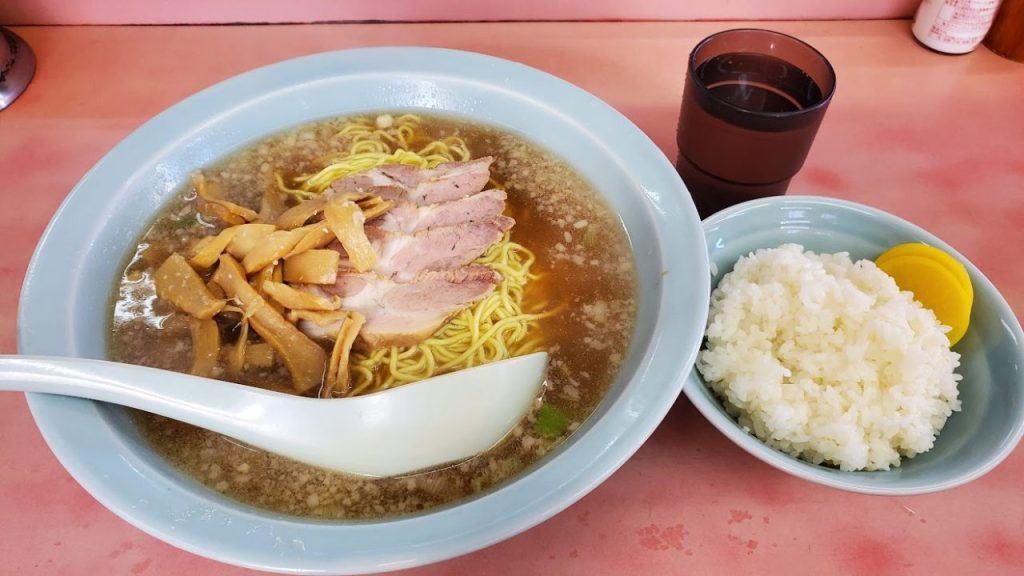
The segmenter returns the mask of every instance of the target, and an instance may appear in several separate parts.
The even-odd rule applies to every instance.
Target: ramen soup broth
[[[535,258],[523,295],[522,309],[540,314],[527,335],[532,348],[550,352],[548,381],[533,411],[498,446],[469,460],[439,469],[393,478],[367,478],[326,471],[248,447],[221,435],[149,413],[135,412],[133,416],[145,438],[159,454],[201,484],[245,503],[284,514],[328,518],[377,518],[413,513],[469,497],[519,474],[566,439],[593,412],[617,374],[632,336],[636,307],[636,279],[631,250],[620,222],[587,181],[561,160],[518,135],[492,127],[443,117],[421,117],[411,147],[414,151],[422,142],[456,136],[464,141],[473,159],[493,155],[492,184],[506,188],[508,198],[505,214],[516,219],[509,238],[532,252]],[[199,238],[217,234],[225,225],[199,216],[194,188],[187,184],[156,219],[129,258],[114,295],[109,350],[114,360],[185,372],[192,366],[192,341],[187,317],[156,296],[152,273],[172,252],[186,254]],[[202,170],[207,179],[220,185],[226,199],[258,211],[265,191],[277,190],[276,173],[288,182],[297,175],[318,172],[330,155],[345,151],[352,143],[338,133],[353,119],[342,118],[311,123],[255,143]],[[290,375],[279,361],[264,367],[250,365],[231,378],[219,363],[212,376],[290,393]],[[238,322],[217,318],[223,342],[238,338]],[[324,444],[360,441],[356,438],[321,438]]]

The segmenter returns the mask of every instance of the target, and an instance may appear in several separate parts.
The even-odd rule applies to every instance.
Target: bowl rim
[[[472,52],[422,47],[373,47],[325,52],[278,62],[226,79],[185,99],[150,119],[110,150],[73,188],[50,222],[36,248],[25,277],[18,312],[18,353],[52,353],[43,340],[47,331],[61,328],[38,319],[46,304],[37,295],[38,285],[49,280],[42,261],[57,242],[55,230],[74,218],[75,204],[99,179],[99,174],[116,170],[119,159],[155,135],[168,136],[166,147],[179,146],[177,121],[190,120],[205,107],[208,114],[224,113],[219,107],[232,92],[261,85],[271,91],[318,68],[343,76],[346,64],[362,59],[380,62],[383,73],[405,74],[411,65],[424,74],[488,83],[507,91],[521,90],[540,106],[586,122],[585,130],[604,144],[614,137],[628,142],[616,154],[637,164],[634,179],[648,219],[656,225],[652,249],[666,270],[685,258],[678,245],[693,247],[686,273],[668,274],[653,282],[660,288],[656,326],[635,372],[626,384],[633,397],[616,397],[577,451],[574,469],[567,469],[568,451],[548,457],[544,464],[504,484],[501,489],[428,514],[381,521],[336,523],[299,519],[260,511],[238,503],[223,506],[238,523],[248,522],[273,535],[276,528],[297,537],[327,529],[349,538],[357,529],[368,540],[401,529],[404,539],[400,551],[346,549],[342,555],[307,554],[280,559],[276,550],[254,550],[255,544],[238,546],[198,539],[154,510],[109,487],[105,471],[93,469],[69,423],[54,421],[60,407],[73,404],[88,412],[83,418],[97,418],[102,406],[90,401],[27,393],[29,407],[46,442],[68,472],[99,502],[129,523],[170,544],[208,558],[255,569],[292,573],[362,573],[413,567],[458,556],[511,537],[551,517],[583,497],[620,467],[648,439],[676,399],[696,355],[707,313],[708,286],[687,287],[687,277],[708,277],[707,252],[695,207],[668,159],[638,127],[602,100],[560,78],[516,62]],[[690,311],[699,319],[691,327],[665,321],[664,312]],[[692,303],[666,302],[664,293],[673,290],[697,293]],[[208,522],[226,522],[215,502],[197,502],[215,510]],[[168,490],[181,482],[156,480],[153,490]],[[438,531],[430,520],[443,514],[450,525]],[[508,509],[512,504],[523,505],[513,513]],[[196,498],[185,490],[184,499]]]
[[[846,472],[835,475],[823,475],[819,468],[768,446],[751,434],[741,429],[737,422],[720,410],[694,364],[684,384],[683,392],[705,418],[724,435],[750,455],[783,472],[817,484],[856,493],[883,496],[903,496],[933,493],[958,487],[981,477],[996,467],[1012,453],[1024,435],[1024,413],[1015,420],[999,451],[983,465],[956,476],[937,480],[914,487],[876,486],[855,481],[858,475],[872,472]],[[1006,325],[1017,342],[1024,342],[1024,333],[1016,316],[1005,299],[995,286],[972,262],[939,238],[916,224],[883,210],[849,200],[813,195],[786,195],[755,199],[731,206],[704,219],[702,224],[706,237],[724,220],[788,205],[812,206],[834,208],[855,212],[880,221],[887,226],[909,232],[923,240],[951,254],[964,264],[975,284],[975,294],[988,294],[1001,319],[1011,319]],[[1017,348],[1017,360],[1024,366],[1024,349]],[[707,237],[707,244],[711,246],[711,238]]]

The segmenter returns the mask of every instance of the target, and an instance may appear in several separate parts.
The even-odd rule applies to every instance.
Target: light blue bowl
[[[819,197],[781,196],[743,203],[715,214],[703,222],[711,264],[713,289],[740,257],[760,248],[776,247],[786,243],[797,243],[814,252],[849,252],[852,259],[874,258],[893,245],[918,241],[935,246],[957,257],[968,269],[975,293],[970,328],[954,350],[962,355],[958,372],[964,376],[959,387],[962,409],[949,418],[930,452],[903,461],[900,467],[891,471],[851,472],[810,464],[775,450],[743,430],[727,412],[694,368],[683,390],[701,413],[719,430],[752,455],[785,472],[817,483],[856,492],[885,495],[906,495],[933,492],[958,486],[982,476],[1009,455],[1021,438],[1024,427],[1024,334],[1016,317],[998,291],[981,272],[947,244],[913,224],[876,209],[846,201]]]
[[[625,462],[653,431],[677,397],[700,344],[708,297],[706,246],[696,211],[672,166],[657,147],[628,120],[597,98],[559,79],[523,65],[477,54],[426,48],[378,48],[320,54],[269,66],[220,83],[159,114],[113,149],[76,186],[48,227],[29,267],[19,309],[19,352],[103,358],[111,294],[125,257],[157,211],[193,171],[258,138],[304,122],[353,113],[396,109],[441,113],[496,125],[518,132],[558,154],[591,180],[617,213],[628,232],[639,271],[638,325],[623,370],[595,414],[563,445],[522,476],[474,499],[413,517],[371,522],[331,522],[297,519],[250,508],[227,499],[177,472],[152,452],[121,409],[91,401],[31,394],[28,401],[41,432],[63,465],[98,501],[137,527],[176,546],[220,561],[267,570],[295,573],[361,573],[404,568],[448,558],[487,546],[534,526],[577,501]]]

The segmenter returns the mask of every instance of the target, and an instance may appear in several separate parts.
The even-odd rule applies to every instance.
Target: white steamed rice
[[[900,292],[893,279],[868,260],[852,262],[847,253],[817,255],[794,243],[771,249],[763,249],[741,258],[712,294],[706,346],[698,358],[697,368],[740,425],[769,445],[813,463],[829,463],[843,470],[881,470],[900,465],[900,459],[928,451],[950,414],[960,408],[957,392],[959,355],[950,350],[944,326],[908,292]]]

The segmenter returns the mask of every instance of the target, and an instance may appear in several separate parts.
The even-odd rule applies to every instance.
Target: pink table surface
[[[364,0],[249,0],[242,2],[211,2],[207,0],[176,0],[172,2],[127,2],[119,0],[6,0],[0,6],[0,23],[14,25],[121,24],[184,24],[398,21],[407,22],[486,21],[683,20],[851,19],[858,18],[869,19],[911,17],[919,4],[919,0],[779,0],[771,2],[747,0],[680,2],[676,0],[645,0],[637,2],[624,2],[620,0],[588,0],[584,2],[553,2],[549,0],[473,0],[388,0],[384,2],[368,2]]]
[[[923,574],[1009,574],[1024,571],[1024,447],[984,478],[946,493],[913,497],[870,497],[823,488],[782,474],[734,447],[681,398],[650,440],[610,479],[567,511],[517,537],[464,557],[412,571],[417,574],[702,574],[706,573]],[[39,54],[39,70],[32,86],[0,119],[0,289],[0,353],[14,353],[17,297],[30,254],[47,221],[73,185],[109,148],[152,115],[201,88],[254,67],[313,52],[368,45],[409,44],[462,48],[517,60],[561,76],[606,100],[634,121],[672,158],[685,55],[701,37],[732,25],[705,23],[561,23],[42,28],[18,28]],[[1024,268],[1016,262],[1024,237],[1024,110],[1024,67],[981,50],[958,58],[932,53],[914,44],[906,21],[772,23],[770,27],[805,38],[829,56],[839,76],[837,93],[803,171],[794,180],[790,192],[843,197],[891,211],[931,230],[969,257],[1001,290],[1015,310],[1024,311]],[[142,533],[97,504],[59,465],[38,434],[21,394],[0,394],[0,574],[148,574],[234,575],[248,573],[177,550]]]

